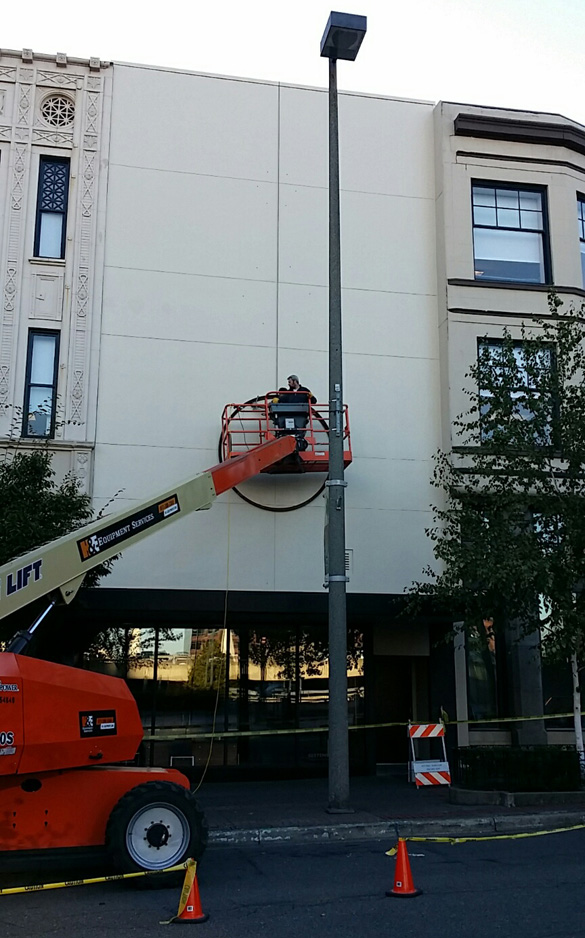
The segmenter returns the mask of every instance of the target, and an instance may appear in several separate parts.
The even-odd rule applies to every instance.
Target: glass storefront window
[[[134,626],[112,629],[98,636],[86,657],[86,666],[125,678],[137,701],[146,735],[178,737],[172,740],[148,742],[142,745],[140,760],[150,764],[175,766],[199,779],[206,766],[240,767],[305,772],[326,771],[327,759],[328,685],[327,631],[325,627],[285,628],[266,625],[231,630],[210,623],[207,627],[190,628],[167,626],[141,628]],[[364,723],[364,663],[362,634],[352,629],[348,635],[348,724]],[[362,763],[365,743],[363,732],[350,734],[352,762]],[[214,740],[213,735],[236,731],[264,734]],[[277,730],[308,730],[304,733],[282,734],[267,732]],[[207,739],[192,740],[192,734],[209,734]]]

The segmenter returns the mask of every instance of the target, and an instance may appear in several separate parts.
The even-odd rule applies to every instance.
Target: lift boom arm
[[[141,502],[129,510],[116,513],[91,523],[22,556],[0,567],[0,619],[45,595],[58,592],[67,604],[73,599],[89,570],[119,553],[122,548],[133,544],[171,522],[192,512],[210,508],[216,497],[294,452],[297,443],[293,436],[286,436],[260,445],[249,452],[222,463],[178,485]]]

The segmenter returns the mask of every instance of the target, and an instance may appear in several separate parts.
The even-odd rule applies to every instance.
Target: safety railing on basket
[[[302,399],[303,395],[299,395],[299,402],[291,401],[288,393],[276,391],[243,403],[230,403],[225,406],[222,415],[221,458],[227,460],[247,452],[268,441],[284,435],[294,434],[298,441],[297,452],[308,471],[327,471],[329,454],[330,414],[329,404],[313,404]],[[344,444],[344,461],[347,466],[351,461],[351,442],[348,409],[344,404],[342,412],[342,431]]]

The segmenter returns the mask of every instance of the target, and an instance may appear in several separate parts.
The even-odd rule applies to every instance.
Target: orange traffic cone
[[[196,862],[190,859],[187,863],[187,867],[177,916],[173,919],[173,923],[192,923],[197,924],[206,922],[210,918],[208,914],[203,913],[198,886],[196,871]]]
[[[410,898],[416,897],[422,894],[422,890],[415,888],[413,883],[406,843],[405,839],[399,837],[396,861],[394,887],[392,890],[386,891],[386,896]]]

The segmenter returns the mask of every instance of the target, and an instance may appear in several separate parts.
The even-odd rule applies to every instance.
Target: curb
[[[405,818],[372,823],[281,827],[221,830],[210,830],[208,846],[227,846],[253,844],[329,843],[388,838],[395,839],[398,833],[402,836],[456,836],[463,833],[479,835],[486,834],[553,830],[585,822],[585,812],[544,812],[528,815],[507,815],[466,818],[433,818],[427,819]]]

